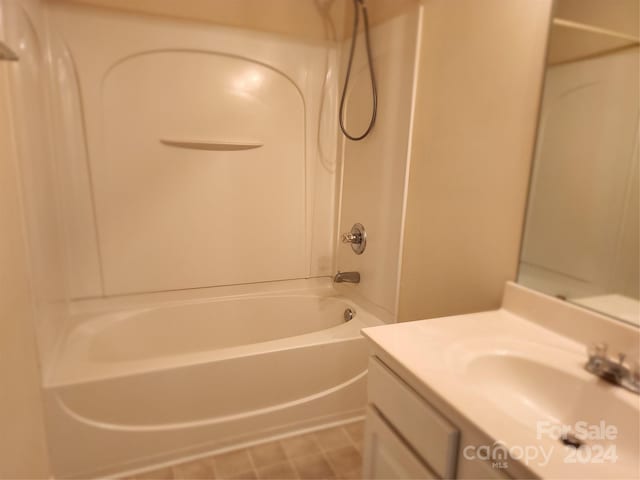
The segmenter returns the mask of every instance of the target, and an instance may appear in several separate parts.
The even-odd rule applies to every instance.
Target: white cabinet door
[[[369,402],[374,405],[377,412],[392,426],[394,431],[408,444],[418,457],[424,461],[432,471],[442,478],[455,478],[459,437],[458,429],[412,389],[406,382],[376,357],[372,357],[369,363],[368,386]]]
[[[368,407],[366,423],[363,478],[370,479],[433,479],[437,478],[405,444],[378,414],[373,407]]]

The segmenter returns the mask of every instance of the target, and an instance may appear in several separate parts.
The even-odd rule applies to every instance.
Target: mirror
[[[518,283],[633,324],[640,327],[639,242],[639,184],[640,180],[639,131],[640,98],[639,0],[556,0],[550,33],[546,69],[518,277]]]

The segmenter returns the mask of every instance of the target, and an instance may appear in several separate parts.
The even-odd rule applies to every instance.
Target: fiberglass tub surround
[[[317,17],[318,22],[328,21],[326,38],[323,42],[217,25],[179,22],[165,18],[137,16],[61,2],[51,5],[53,65],[55,69],[56,140],[60,149],[61,195],[71,298],[77,299],[137,293],[334,275],[337,269],[364,273],[359,292],[393,319],[396,313],[403,210],[420,22],[418,2],[406,1],[391,9],[372,9],[371,39],[379,93],[376,129],[362,142],[339,143],[338,106],[350,38],[340,38],[341,18]],[[346,125],[357,132],[371,109],[370,85],[363,36],[360,32],[345,104]],[[348,250],[335,247],[336,235],[360,221],[376,240],[370,244],[368,254],[356,259]],[[374,16],[386,11],[389,17]]]
[[[60,4],[51,10],[55,33],[59,35],[57,68],[70,82],[61,89],[75,89],[78,110],[63,117],[72,131],[76,115],[83,114],[87,153],[62,166],[78,181],[71,183],[64,199],[72,211],[68,255],[76,271],[71,284],[73,298],[104,296],[280,280],[330,274],[331,265],[321,260],[331,256],[333,237],[333,197],[313,198],[316,191],[324,192],[335,183],[335,162],[319,161],[316,144],[306,140],[318,137],[327,150],[335,149],[335,139],[318,134],[321,104],[331,96],[322,97],[322,79],[334,66],[326,64],[327,48],[322,45],[306,45],[272,35],[208,25],[191,24]],[[95,211],[79,209],[94,202]]]
[[[62,201],[70,208],[68,254],[72,269],[71,296],[77,299],[261,282],[250,293],[269,291],[268,282],[331,274],[336,160],[319,157],[317,142],[327,151],[335,150],[335,138],[319,131],[321,121],[330,127],[331,103],[331,83],[323,96],[323,79],[333,71],[336,54],[324,44],[305,44],[286,38],[244,30],[171,21],[58,4],[51,7],[57,76],[66,80],[58,83],[67,150],[76,152],[65,166],[71,179]],[[186,302],[167,302],[160,293],[154,303],[104,313],[87,311],[65,335],[48,379],[46,400],[54,470],[57,476],[86,476],[127,470],[317,425],[359,417],[364,400],[364,348],[358,332],[367,315],[342,326],[345,301],[312,291],[303,296],[293,291],[276,295],[223,298],[209,290]],[[66,442],[66,438],[82,438],[83,442]],[[77,144],[86,142],[86,152]]]
[[[36,145],[53,165],[28,165],[21,173],[26,192],[39,192],[26,202],[34,262],[50,278],[61,306],[58,317],[39,312],[43,320],[38,328],[53,476],[62,478],[120,474],[266,440],[363,418],[367,353],[359,330],[396,317],[402,216],[420,15],[418,3],[411,0],[371,19],[372,59],[377,68],[379,114],[375,129],[358,148],[342,148],[338,126],[338,102],[349,40],[342,30],[350,3],[307,2],[302,18],[319,22],[324,38],[261,28],[252,30],[232,21],[192,22],[83,5],[79,2],[33,2],[33,6],[48,22],[30,22],[31,10],[20,11],[7,39],[10,45],[23,45],[12,79],[18,113],[51,109],[50,142],[32,142],[28,118],[17,125],[26,157]],[[351,80],[345,96],[346,124],[357,130],[369,107],[367,65],[360,31]],[[365,222],[373,241],[353,266],[349,257],[337,256],[338,221]],[[342,199],[342,162],[347,155],[353,162],[367,160],[367,184],[346,186],[350,194]],[[362,284],[334,289],[331,280],[338,269],[362,272]],[[53,250],[42,238],[61,240]],[[355,317],[345,322],[345,310],[356,311]],[[40,82],[47,96],[37,97]]]

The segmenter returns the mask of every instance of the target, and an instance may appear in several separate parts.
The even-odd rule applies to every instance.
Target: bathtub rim
[[[73,356],[62,358],[52,371],[52,375],[44,385],[45,390],[71,386],[80,383],[100,382],[111,378],[133,376],[151,372],[174,369],[243,357],[248,357],[263,354],[273,353],[283,350],[307,348],[327,344],[364,339],[360,332],[362,328],[383,324],[372,316],[370,321],[365,321],[354,319],[349,322],[330,329],[269,341],[210,351],[188,353],[147,360],[116,362],[101,364],[106,366],[101,368],[99,363],[85,362],[77,362]],[[335,333],[338,328],[338,336],[334,337],[325,336],[325,332]],[[82,372],[73,366],[87,366],[87,371]]]
[[[293,294],[285,292],[283,293],[271,293],[256,295],[249,295],[209,298],[202,298],[185,301],[174,301],[161,304],[134,307],[130,309],[114,311],[95,315],[75,324],[65,331],[65,344],[73,343],[87,337],[98,335],[102,332],[140,316],[157,311],[186,307],[221,303],[267,299],[293,298],[302,299],[308,299],[323,298],[336,300],[347,305],[347,307],[355,307],[356,303],[339,294],[319,295],[317,293],[297,292]],[[311,333],[335,327],[343,323],[339,318],[334,325],[324,329],[314,330],[305,333]],[[230,347],[219,347],[221,349]],[[103,363],[97,361],[93,363]]]
[[[89,360],[87,353],[90,343],[90,336],[69,346],[68,341],[75,330],[88,322],[129,311],[125,309],[118,309],[87,316],[67,328],[54,361],[43,384],[44,389],[52,389],[70,386],[79,383],[94,382],[116,377],[137,375],[146,372],[177,368],[240,357],[280,351],[284,349],[303,348],[324,344],[363,338],[360,332],[362,328],[384,324],[384,322],[373,315],[357,303],[341,294],[333,288],[319,288],[288,290],[276,292],[247,293],[211,298],[202,297],[189,300],[164,302],[156,308],[196,303],[254,298],[291,296],[302,297],[328,297],[343,301],[347,305],[355,308],[357,315],[351,320],[326,329],[256,343],[195,352],[188,352],[146,359],[115,362],[94,362]]]

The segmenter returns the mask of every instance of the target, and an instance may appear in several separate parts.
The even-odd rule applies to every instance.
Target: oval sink
[[[469,386],[502,410],[508,416],[536,432],[542,431],[544,436],[552,435],[549,425],[564,425],[575,426],[577,422],[585,422],[589,426],[611,425],[617,429],[615,441],[599,440],[593,442],[600,444],[615,444],[619,455],[627,455],[635,457],[640,447],[637,426],[640,422],[640,411],[637,397],[633,394],[606,382],[576,366],[575,370],[566,370],[511,353],[479,355],[467,363],[465,372]]]

